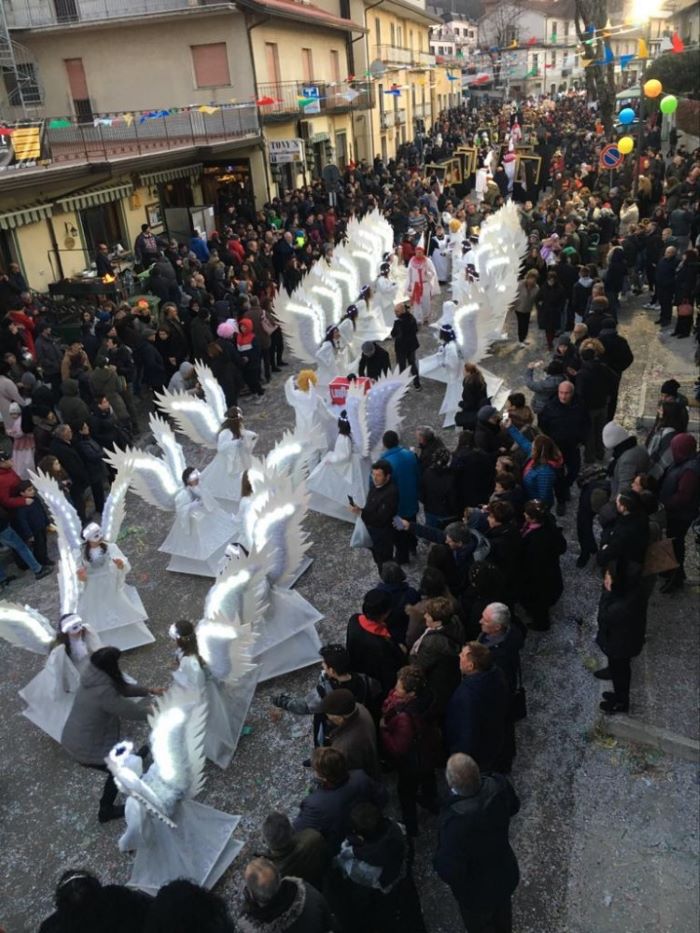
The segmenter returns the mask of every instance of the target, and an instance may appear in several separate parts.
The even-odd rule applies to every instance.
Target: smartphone
[[[353,497],[350,495],[348,495],[347,498],[350,505],[351,506],[355,506],[355,503]]]

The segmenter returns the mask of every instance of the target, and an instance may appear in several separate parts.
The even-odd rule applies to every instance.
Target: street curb
[[[664,728],[654,726],[624,715],[611,717],[604,716],[600,718],[599,727],[601,731],[616,738],[650,746],[677,757],[696,763],[700,761],[700,742],[693,740]]]

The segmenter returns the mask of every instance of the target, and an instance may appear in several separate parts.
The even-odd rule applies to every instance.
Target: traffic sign
[[[610,170],[617,168],[623,162],[623,156],[617,144],[612,143],[605,146],[600,155],[599,164],[600,168]]]

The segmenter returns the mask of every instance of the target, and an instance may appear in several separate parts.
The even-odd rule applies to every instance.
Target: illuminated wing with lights
[[[349,304],[355,301],[359,295],[361,287],[364,283],[360,281],[360,276],[357,264],[354,260],[348,247],[343,244],[339,244],[334,250],[331,268],[338,268],[350,277],[347,281],[349,286]]]
[[[270,482],[274,483],[278,477],[290,478],[295,486],[304,480],[308,473],[308,463],[310,451],[301,438],[289,431],[285,431],[282,437],[267,455],[264,461],[264,470]]]
[[[163,459],[173,477],[180,481],[183,473],[187,466],[182,447],[176,439],[172,430],[166,421],[152,413],[149,419],[149,426],[163,454]]]
[[[206,401],[183,392],[171,392],[166,389],[156,394],[156,403],[161,410],[172,418],[179,430],[195,443],[214,450],[217,448],[217,435],[223,419],[219,419],[214,410]]]
[[[280,323],[291,353],[301,362],[311,365],[315,365],[317,361],[315,355],[324,340],[326,328],[324,312],[319,305],[309,303],[286,296],[283,300],[276,299],[274,313]]]
[[[350,426],[352,441],[357,452],[362,456],[369,456],[370,450],[370,434],[367,419],[366,401],[367,397],[363,388],[352,382],[347,393],[344,405]]]
[[[102,514],[101,531],[104,539],[113,543],[117,541],[125,515],[125,505],[126,495],[130,487],[133,469],[131,464],[124,464],[115,476],[108,496],[105,502]]]
[[[303,488],[281,494],[276,492],[268,497],[263,507],[256,511],[256,517],[253,527],[253,554],[258,555],[264,566],[266,578],[271,585],[288,586],[294,579],[309,547],[307,536],[302,526],[308,507],[308,496]]]
[[[391,373],[382,377],[373,384],[366,396],[364,405],[366,413],[366,421],[369,438],[369,453],[373,454],[379,447],[384,433],[388,430],[398,430],[402,421],[400,410],[400,405],[412,382],[412,374],[408,368],[401,372],[397,368]]]
[[[0,602],[0,637],[12,645],[42,655],[48,655],[56,637],[56,632],[47,618],[37,611],[28,606],[12,602]]]
[[[80,550],[83,542],[81,535],[82,528],[80,520],[74,506],[69,501],[55,480],[47,474],[39,470],[28,474],[34,487],[49,511],[53,522],[57,529],[59,544],[71,550]]]
[[[255,639],[251,624],[242,625],[236,615],[229,621],[220,616],[214,619],[204,619],[199,622],[196,628],[197,641],[200,654],[215,678],[232,685],[257,666],[252,662],[250,651]]]
[[[175,511],[175,496],[182,486],[180,476],[176,480],[165,461],[148,453],[131,447],[124,450],[106,451],[106,461],[118,472],[126,471],[130,475],[129,488],[147,503],[163,511]]]
[[[387,219],[383,215],[377,207],[363,217],[363,222],[375,230],[382,240],[383,244],[382,254],[393,251],[394,235],[394,231]]]
[[[453,323],[457,345],[464,361],[477,363],[488,354],[489,342],[485,333],[488,322],[480,323],[480,305],[473,300],[455,309]],[[468,290],[472,294],[477,290],[475,285]]]
[[[264,573],[258,561],[238,550],[236,554],[231,552],[207,594],[204,607],[204,619],[222,621],[229,623],[239,618],[243,625],[251,625],[254,631],[257,624],[262,621],[267,607],[267,586]]]
[[[326,328],[339,321],[344,312],[342,291],[337,281],[327,275],[326,263],[316,262],[304,279],[304,286],[306,291],[323,309]]]
[[[213,411],[220,425],[225,419],[228,408],[224,392],[220,384],[209,367],[199,361],[195,363],[195,370],[199,384],[204,392],[205,398],[207,403]]]

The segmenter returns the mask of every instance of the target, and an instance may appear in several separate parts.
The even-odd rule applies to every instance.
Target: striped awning
[[[58,199],[57,203],[63,211],[79,210],[120,200],[131,195],[133,191],[133,184],[129,182],[110,186],[100,186],[87,189],[64,198]]]
[[[0,229],[7,231],[43,220],[52,216],[53,208],[53,203],[33,205],[12,211],[0,214]]]
[[[199,176],[203,168],[203,163],[197,163],[160,170],[153,172],[140,174],[140,181],[143,186],[148,187],[159,184],[190,176]]]

